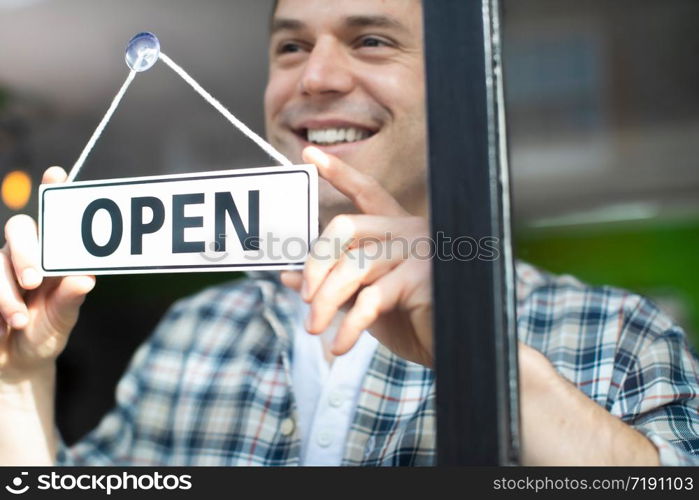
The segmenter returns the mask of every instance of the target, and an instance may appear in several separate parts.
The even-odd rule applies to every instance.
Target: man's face
[[[417,0],[280,0],[272,22],[269,80],[265,95],[265,111],[267,134],[270,141],[294,162],[300,162],[303,148],[312,145],[338,157],[360,171],[372,175],[409,210],[417,214],[423,213],[425,200],[425,116],[421,2]],[[323,221],[337,214],[355,211],[348,200],[325,181],[321,181],[320,194]]]

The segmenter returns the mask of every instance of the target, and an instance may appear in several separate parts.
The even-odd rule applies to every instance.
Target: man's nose
[[[300,83],[302,93],[309,95],[331,94],[335,93],[342,94],[349,93],[354,85],[354,78],[349,65],[348,56],[339,42],[333,39],[322,39],[317,41],[310,54]]]

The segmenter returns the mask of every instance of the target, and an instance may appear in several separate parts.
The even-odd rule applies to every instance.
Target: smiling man
[[[271,25],[270,54],[270,77],[265,96],[266,120],[269,139],[292,158],[300,161],[304,147],[315,145],[375,179],[412,214],[426,213],[425,162],[426,145],[421,6],[415,1],[342,3],[334,2],[306,2],[302,1],[280,2]],[[333,216],[357,210],[345,197],[322,182],[321,189],[322,222],[327,223]]]
[[[36,230],[32,219],[17,216],[8,222],[0,276],[0,312],[7,326],[0,352],[0,456],[4,464],[297,465],[427,465],[435,463],[435,420],[429,262],[401,252],[377,252],[377,247],[391,248],[399,238],[412,242],[427,235],[425,114],[421,3],[417,0],[280,0],[271,23],[269,80],[264,101],[268,138],[293,160],[315,163],[321,177],[321,220],[323,233],[302,273],[256,274],[241,282],[210,289],[176,304],[134,358],[117,389],[117,406],[89,436],[68,449],[54,433],[53,408],[55,360],[67,341],[83,299],[95,283],[91,276],[43,280],[38,276]],[[523,461],[528,464],[699,464],[698,364],[681,329],[642,297],[608,287],[590,288],[569,277],[553,277],[519,261],[517,265],[522,415]],[[338,240],[349,249],[334,259],[324,246]],[[45,182],[63,182],[66,173],[54,167],[45,173]]]

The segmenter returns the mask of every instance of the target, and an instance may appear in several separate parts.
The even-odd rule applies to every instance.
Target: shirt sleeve
[[[677,326],[673,326],[646,343],[640,350],[625,379],[620,392],[620,400],[625,403],[628,417],[623,419],[646,436],[658,448],[661,465],[667,466],[690,465],[699,466],[699,363],[695,353],[689,345],[685,333]]]

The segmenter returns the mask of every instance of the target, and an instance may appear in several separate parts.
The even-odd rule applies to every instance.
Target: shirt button
[[[333,437],[330,431],[325,430],[319,432],[317,437],[317,441],[318,445],[324,448],[325,448],[329,447],[332,443],[333,439]]]
[[[331,406],[336,408],[341,406],[344,401],[344,397],[342,393],[339,391],[334,391],[329,394],[328,400],[330,405]]]
[[[293,419],[291,418],[286,418],[281,422],[280,427],[280,432],[285,436],[291,436],[293,433],[295,429],[295,423]]]

